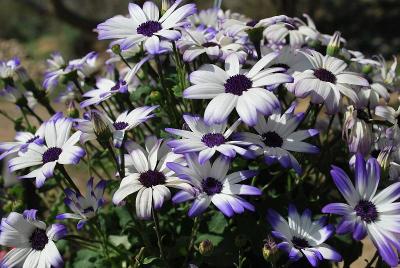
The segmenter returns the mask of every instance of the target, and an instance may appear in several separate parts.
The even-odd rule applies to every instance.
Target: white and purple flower
[[[42,144],[30,143],[25,152],[20,154],[9,161],[9,167],[11,172],[31,167],[40,165],[40,167],[32,171],[28,174],[18,178],[36,178],[36,187],[42,187],[46,179],[52,177],[57,164],[63,165],[72,164],[76,165],[85,154],[85,152],[82,148],[75,145],[79,140],[81,133],[76,131],[71,137],[70,134],[73,121],[68,118],[59,118],[55,120],[50,120],[44,123],[44,143]]]
[[[74,213],[65,213],[57,215],[56,219],[60,220],[69,219],[74,219],[79,220],[77,227],[78,230],[81,230],[88,220],[95,217],[98,209],[103,206],[104,202],[103,196],[107,181],[101,179],[96,185],[93,189],[93,178],[90,178],[87,184],[86,195],[82,196],[79,192],[77,193],[73,190],[68,188],[64,191],[66,195],[64,202],[70,209]]]
[[[287,168],[292,167],[299,175],[302,171],[302,170],[297,160],[290,152],[312,153],[314,154],[319,152],[319,148],[303,141],[308,138],[316,135],[319,133],[317,129],[300,130],[296,130],[304,117],[304,113],[295,114],[294,111],[297,105],[293,104],[282,116],[279,110],[275,110],[273,114],[269,116],[267,120],[261,114],[258,118],[258,122],[254,127],[258,134],[248,132],[238,133],[233,137],[238,140],[247,142],[253,145],[248,148],[254,150],[259,155],[263,155],[266,163],[271,164],[278,162],[284,167]]]
[[[323,217],[316,221],[312,221],[311,211],[307,209],[300,215],[295,206],[290,204],[289,209],[288,221],[285,219],[274,210],[269,208],[267,218],[273,228],[272,235],[276,238],[282,241],[277,245],[278,249],[282,250],[288,253],[289,261],[294,262],[305,256],[310,264],[314,267],[318,266],[323,259],[339,262],[342,260],[341,255],[334,249],[324,242],[335,233],[335,228],[329,224],[327,226],[327,218]]]
[[[289,75],[283,72],[285,68],[265,68],[272,60],[278,56],[278,53],[270,53],[257,62],[249,71],[241,70],[239,57],[235,54],[229,55],[225,61],[225,70],[215,65],[205,65],[190,74],[190,80],[193,85],[186,89],[183,93],[184,98],[193,99],[212,99],[205,111],[204,118],[206,123],[221,123],[226,121],[233,109],[236,109],[242,121],[251,126],[257,124],[257,112],[267,115],[270,114],[280,106],[279,100],[273,93],[265,89],[264,86],[278,85],[284,83],[290,83],[294,79]]]
[[[104,78],[100,78],[96,83],[96,88],[89,91],[84,94],[83,93],[83,97],[88,98],[80,103],[81,108],[87,107],[91,105],[97,105],[102,102],[110,98],[118,93],[128,93],[128,86],[126,80],[120,80],[116,82],[109,79]]]
[[[144,2],[142,9],[138,4],[129,3],[128,9],[131,17],[126,17],[119,15],[109,19],[97,26],[98,37],[100,40],[107,39],[116,39],[115,43],[120,44],[122,51],[136,45],[143,43],[144,47],[149,54],[158,54],[160,47],[160,38],[173,41],[177,40],[181,37],[181,33],[176,29],[187,24],[186,18],[196,12],[196,8],[194,4],[187,4],[177,8],[183,0],[178,0],[160,17],[159,7],[151,1]]]
[[[47,228],[45,223],[36,219],[37,210],[31,210],[26,210],[21,214],[12,211],[7,217],[2,219],[0,237],[0,245],[13,248],[8,252],[0,262],[0,267],[33,267],[63,267],[63,260],[54,242],[66,236],[67,230],[65,226],[61,224],[53,224]]]
[[[249,185],[239,184],[240,182],[253,177],[257,175],[257,172],[252,170],[245,170],[232,173],[227,175],[230,165],[230,158],[223,156],[219,156],[211,165],[210,161],[206,161],[203,165],[199,164],[199,160],[196,153],[190,153],[185,155],[186,161],[188,165],[187,167],[177,163],[167,163],[167,166],[176,173],[179,177],[192,185],[192,188],[182,190],[173,197],[173,203],[179,203],[194,199],[193,203],[188,213],[191,218],[204,212],[212,202],[225,216],[232,217],[235,213],[240,214],[246,210],[254,211],[254,206],[238,195],[252,195],[256,196],[261,195],[261,191],[257,188]]]
[[[354,240],[362,240],[368,235],[378,250],[383,260],[392,267],[397,266],[399,262],[398,253],[400,246],[398,238],[400,231],[399,203],[395,202],[400,196],[400,182],[397,182],[378,192],[378,188],[380,180],[380,167],[375,158],[371,158],[366,162],[361,154],[357,154],[355,164],[355,187],[347,175],[340,167],[332,166],[331,175],[338,189],[346,201],[346,203],[332,203],[325,206],[322,210],[325,213],[337,214],[342,216],[341,221],[337,227],[336,232],[342,234],[352,232]]]
[[[253,154],[248,150],[242,147],[250,144],[242,141],[238,141],[234,139],[230,138],[232,134],[241,122],[240,118],[230,127],[227,130],[227,122],[216,124],[207,125],[200,116],[183,115],[183,118],[191,131],[178,129],[166,128],[165,130],[170,133],[182,137],[182,139],[169,141],[168,145],[172,148],[175,153],[182,154],[193,152],[199,152],[199,160],[201,164],[208,160],[217,152],[231,158],[235,157],[237,153],[249,158],[253,157]]]

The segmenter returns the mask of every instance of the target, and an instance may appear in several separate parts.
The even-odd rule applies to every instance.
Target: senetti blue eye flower
[[[177,129],[167,128],[166,131],[172,134],[183,137],[182,139],[169,141],[168,145],[172,148],[175,153],[182,154],[193,152],[199,152],[199,160],[201,164],[208,160],[217,152],[218,152],[228,157],[233,158],[238,154],[251,158],[254,155],[248,149],[244,149],[243,146],[250,145],[250,143],[235,140],[230,138],[232,134],[241,122],[239,118],[232,126],[227,129],[227,123],[215,124],[207,125],[201,117],[197,116],[184,115],[183,117],[190,131]]]
[[[81,108],[87,107],[91,105],[96,105],[110,98],[118,93],[128,93],[128,83],[124,80],[120,80],[116,82],[106,78],[100,78],[96,83],[96,88],[89,91],[82,95],[83,97],[88,98],[80,103]]]
[[[180,203],[190,200],[194,200],[188,214],[191,217],[197,216],[202,213],[210,206],[211,202],[225,215],[230,217],[236,214],[243,213],[245,209],[254,211],[254,206],[238,195],[261,195],[261,191],[257,188],[249,185],[239,184],[239,182],[248,179],[257,175],[257,171],[246,170],[235,172],[227,175],[230,165],[230,158],[223,156],[219,156],[212,164],[208,161],[201,165],[199,162],[196,152],[184,155],[187,162],[187,167],[177,163],[167,163],[167,166],[176,173],[179,177],[192,185],[192,188],[186,189],[176,194],[173,198],[173,203]]]
[[[63,260],[54,242],[66,236],[67,230],[65,226],[61,224],[54,224],[46,228],[46,224],[43,222],[36,219],[36,210],[33,209],[24,211],[23,214],[12,212],[7,217],[2,219],[0,237],[0,245],[13,248],[8,252],[0,262],[0,267],[63,267]]]
[[[12,78],[20,66],[20,60],[16,57],[13,58],[13,59],[6,61],[0,61],[0,78],[4,78],[2,79],[8,78]]]
[[[267,219],[273,228],[272,235],[276,238],[282,241],[277,245],[278,249],[285,251],[288,254],[290,261],[297,261],[304,256],[314,268],[324,259],[339,262],[342,260],[341,255],[334,249],[324,242],[334,234],[335,228],[331,225],[326,225],[327,218],[323,217],[316,221],[312,221],[311,211],[307,209],[300,215],[294,205],[289,205],[289,210],[288,221],[285,219],[274,210],[269,208],[268,212]]]
[[[304,113],[295,114],[294,111],[296,107],[296,104],[294,104],[282,115],[279,110],[275,110],[273,114],[266,119],[264,116],[259,116],[257,124],[254,127],[258,134],[247,132],[238,133],[234,135],[235,139],[253,144],[249,148],[254,150],[259,155],[263,155],[266,163],[271,164],[278,162],[284,167],[287,168],[292,167],[299,175],[302,171],[302,170],[297,160],[290,152],[314,153],[318,153],[319,151],[318,147],[302,141],[308,138],[316,135],[319,133],[317,129],[299,130],[295,131],[304,117]]]
[[[80,194],[69,188],[65,190],[66,197],[63,202],[68,206],[73,213],[65,213],[57,215],[56,219],[60,220],[69,219],[74,219],[79,220],[77,225],[77,229],[80,230],[88,220],[96,216],[97,211],[104,203],[103,195],[107,182],[101,179],[93,189],[93,178],[90,178],[87,184],[86,194],[84,197]]]
[[[337,228],[336,233],[341,234],[352,232],[354,240],[361,240],[368,236],[372,241],[378,250],[383,260],[388,264],[393,267],[398,265],[399,261],[397,252],[400,248],[400,244],[398,237],[400,232],[399,203],[395,202],[400,196],[400,182],[397,182],[380,191],[378,189],[380,178],[380,167],[375,158],[371,158],[366,162],[361,154],[357,154],[355,165],[355,184],[354,186],[347,174],[339,167],[333,166],[331,172],[335,184],[347,203],[334,203],[326,205],[322,210],[325,213],[341,215],[342,219]]]
[[[221,123],[227,120],[233,109],[235,109],[244,123],[253,127],[257,122],[257,113],[268,115],[280,106],[279,100],[273,93],[265,89],[264,86],[278,85],[284,83],[289,83],[294,80],[290,75],[283,73],[284,68],[265,68],[272,60],[278,56],[278,53],[270,53],[264,57],[259,61],[248,71],[241,70],[240,62],[238,56],[234,54],[229,55],[225,61],[225,70],[215,65],[208,64],[203,66],[198,70],[190,73],[190,80],[193,85],[186,89],[183,93],[183,98],[194,99],[212,99],[205,111],[204,118],[206,123]]]
[[[36,178],[36,185],[38,188],[43,186],[46,179],[52,177],[57,164],[63,165],[70,164],[77,164],[85,154],[85,151],[80,147],[75,145],[79,140],[81,133],[77,132],[70,136],[72,125],[72,120],[68,118],[58,118],[54,120],[50,120],[44,123],[44,144],[31,143],[27,148],[27,151],[10,160],[9,163],[9,167],[11,172],[35,166],[40,166],[39,168],[35,169],[28,174],[20,177],[21,178]]]
[[[116,39],[116,43],[120,43],[121,49],[125,50],[135,45],[143,43],[144,47],[149,54],[158,54],[160,47],[160,38],[175,41],[181,37],[181,33],[175,29],[187,24],[186,18],[196,12],[196,8],[194,4],[187,4],[177,8],[183,0],[178,0],[160,17],[160,10],[153,2],[149,1],[145,2],[142,8],[136,4],[130,3],[128,7],[130,16],[126,17],[120,15],[109,19],[96,27],[99,35],[99,40],[108,39]]]

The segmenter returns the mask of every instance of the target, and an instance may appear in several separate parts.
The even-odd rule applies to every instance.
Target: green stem
[[[64,166],[63,165],[59,165],[58,167],[60,171],[61,172],[68,183],[76,192],[76,193],[80,193],[79,189],[74,182],[67,172]]]
[[[193,253],[194,245],[199,227],[200,225],[200,217],[198,216],[194,218],[193,226],[192,229],[190,239],[188,250],[185,260],[183,264],[183,267],[187,267],[191,257]]]
[[[159,249],[160,258],[167,264],[164,251],[162,245],[162,243],[160,231],[159,220],[157,212],[154,208],[154,204],[152,204],[152,213],[154,225],[154,229],[157,237],[157,242]]]

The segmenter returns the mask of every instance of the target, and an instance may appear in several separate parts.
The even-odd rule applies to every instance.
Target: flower
[[[143,42],[145,50],[151,54],[158,54],[160,42],[160,37],[174,41],[180,39],[181,33],[175,29],[186,24],[185,19],[196,12],[196,8],[194,4],[186,4],[179,8],[178,7],[182,0],[178,0],[160,17],[160,12],[158,7],[153,2],[148,1],[143,4],[143,8],[136,4],[130,3],[128,7],[130,15],[129,18],[119,15],[109,19],[97,26],[98,36],[99,40],[110,39],[118,39],[115,43],[119,43],[123,50]]]
[[[377,193],[380,179],[380,167],[375,158],[369,158],[366,163],[361,154],[357,154],[355,164],[355,187],[347,175],[340,167],[332,166],[331,175],[338,189],[346,201],[346,203],[332,203],[325,206],[322,210],[325,213],[337,214],[343,216],[341,221],[337,227],[336,233],[341,234],[352,232],[354,240],[362,240],[368,235],[378,250],[383,260],[391,266],[397,266],[398,262],[398,256],[397,251],[400,247],[400,244],[397,238],[400,230],[397,226],[400,224],[400,220],[398,216],[398,203],[394,202],[400,197],[400,182],[395,183]]]
[[[16,57],[13,58],[13,59],[6,61],[0,61],[0,78],[4,79],[11,78],[13,77],[16,72],[20,67],[20,60]]]
[[[184,181],[176,177],[175,173],[165,165],[169,162],[183,162],[183,157],[170,151],[166,143],[154,136],[146,137],[145,144],[145,149],[133,141],[126,142],[125,147],[128,152],[125,156],[126,177],[122,179],[120,186],[113,196],[113,203],[118,204],[129,195],[138,192],[136,199],[136,213],[139,218],[143,219],[147,219],[151,217],[153,209],[157,210],[161,208],[164,202],[170,199],[171,192],[167,187],[180,188],[184,188],[188,186]]]
[[[319,133],[316,129],[301,130],[295,131],[304,117],[304,113],[295,114],[294,111],[297,104],[292,104],[282,116],[279,110],[275,110],[273,114],[266,120],[263,116],[259,116],[257,124],[254,127],[258,134],[248,132],[238,133],[235,136],[236,139],[244,141],[252,144],[255,146],[249,146],[259,155],[264,155],[265,163],[271,164],[277,161],[285,168],[291,167],[299,174],[302,172],[299,163],[290,152],[318,153],[319,151],[318,147],[304,142],[303,140],[316,135]]]
[[[106,78],[99,78],[96,83],[96,88],[89,91],[82,95],[83,97],[88,98],[80,103],[81,108],[87,107],[91,105],[96,105],[110,98],[118,93],[128,93],[128,86],[126,80],[120,80],[116,82]]]
[[[372,143],[372,128],[369,124],[368,126],[369,116],[366,112],[361,109],[356,109],[351,105],[346,108],[348,109],[346,110],[344,124],[342,132],[342,136],[347,143],[349,147],[349,151],[352,153],[360,153],[366,156],[370,151]]]
[[[212,99],[205,110],[204,119],[207,124],[224,122],[235,108],[243,122],[251,126],[257,124],[257,112],[264,114],[271,114],[273,110],[280,106],[278,99],[274,94],[262,87],[273,85],[277,85],[283,83],[289,83],[293,80],[291,76],[281,72],[284,68],[272,68],[264,69],[272,60],[278,56],[278,53],[270,53],[257,62],[249,71],[243,71],[240,66],[238,56],[234,54],[229,55],[225,61],[225,71],[215,65],[203,65],[199,70],[195,71],[190,74],[190,80],[193,85],[183,91],[184,98],[193,99]]]
[[[294,75],[294,82],[288,89],[294,93],[298,97],[304,97],[310,95],[312,103],[324,103],[328,114],[334,114],[338,111],[341,94],[343,94],[356,103],[359,99],[351,86],[363,86],[368,87],[369,85],[368,81],[356,73],[345,71],[347,64],[342,60],[326,55],[324,56],[318,52],[313,50],[308,50],[308,53],[304,53],[314,68],[301,72]]]
[[[245,209],[253,211],[255,207],[238,195],[261,195],[261,191],[255,187],[238,183],[242,181],[257,175],[257,172],[252,170],[245,170],[232,173],[227,175],[230,165],[230,158],[223,156],[219,156],[211,166],[210,161],[206,161],[203,165],[199,164],[198,154],[190,153],[185,155],[188,167],[182,165],[177,163],[167,163],[167,166],[177,174],[180,178],[189,182],[193,188],[185,189],[177,193],[173,198],[173,203],[179,203],[194,199],[194,201],[188,213],[191,218],[204,212],[209,206],[211,202],[226,216],[231,217],[235,213],[243,213]]]
[[[400,129],[400,105],[397,110],[389,106],[384,106],[378,105],[380,106],[375,107],[375,115],[384,119],[394,125],[393,126],[392,128],[394,128],[396,133],[399,133]]]
[[[38,145],[42,145],[44,141],[43,139],[44,137],[44,125],[43,125],[35,132],[37,133],[33,134],[29,132],[17,132],[15,136],[15,141],[11,142],[0,142],[0,150],[2,153],[0,156],[0,160],[1,160],[5,157],[14,153],[20,152],[26,152],[29,145],[29,144],[34,143]]]
[[[81,133],[76,131],[71,137],[70,132],[72,125],[72,120],[68,118],[58,118],[58,119],[45,122],[44,129],[44,144],[40,145],[32,143],[27,147],[27,151],[10,160],[9,165],[10,171],[12,172],[34,166],[40,165],[40,167],[32,171],[28,174],[20,177],[21,178],[36,178],[36,187],[42,187],[46,179],[52,177],[57,164],[65,165],[68,164],[77,164],[85,154],[85,151],[81,148],[75,145],[79,140]]]
[[[108,135],[109,130],[113,136],[114,144],[118,149],[121,145],[125,136],[125,132],[130,130],[142,123],[155,116],[155,115],[150,113],[159,107],[157,106],[142,106],[134,109],[130,111],[126,111],[121,114],[116,118],[115,122],[102,112],[97,110],[91,110],[88,115],[89,119],[79,119],[75,121],[75,128],[81,131],[81,135],[80,139],[82,143],[84,143],[90,140],[99,139],[100,141],[107,137],[103,137]]]
[[[19,90],[9,85],[6,85],[5,88],[0,90],[0,99],[8,102],[16,104],[21,109],[26,107],[26,106],[32,109],[37,103],[37,101],[34,96],[32,92],[29,91]]]
[[[43,86],[46,90],[51,91],[58,85],[60,77],[69,72],[65,70],[67,66],[67,64],[62,56],[59,52],[56,52],[51,54],[51,58],[47,60],[47,69],[45,74],[45,78],[43,82]]]
[[[82,196],[79,192],[77,193],[73,190],[68,188],[64,190],[66,197],[63,202],[74,212],[72,213],[65,213],[57,215],[55,219],[61,220],[70,218],[79,220],[77,227],[78,230],[82,229],[82,228],[87,221],[95,216],[97,211],[104,203],[103,196],[107,181],[101,179],[97,184],[95,188],[93,188],[93,178],[90,178],[87,184],[86,196]]]
[[[63,262],[62,258],[54,242],[65,236],[67,231],[65,226],[61,224],[53,224],[47,228],[45,223],[36,219],[37,210],[31,209],[33,210],[25,210],[22,214],[14,212],[10,213],[7,218],[3,218],[1,223],[0,244],[7,247],[13,247],[0,262],[0,267],[63,267]]]
[[[250,151],[239,146],[247,145],[246,143],[229,138],[233,132],[241,122],[239,118],[231,127],[227,129],[227,122],[216,124],[207,125],[200,116],[183,115],[184,120],[191,131],[177,129],[167,128],[164,130],[172,134],[183,137],[183,139],[169,141],[168,145],[172,148],[175,153],[182,154],[193,152],[199,152],[199,160],[201,164],[210,159],[217,151],[226,156],[232,158],[238,153],[250,158],[253,156]]]
[[[294,262],[305,256],[311,265],[315,267],[324,259],[340,262],[342,259],[341,255],[324,242],[334,234],[335,229],[331,224],[326,225],[327,218],[323,217],[316,221],[312,221],[311,211],[307,209],[300,215],[295,206],[290,204],[289,209],[288,221],[286,220],[273,209],[269,209],[268,212],[267,219],[273,228],[272,235],[276,238],[282,240],[277,246],[279,249],[288,253],[290,261]]]

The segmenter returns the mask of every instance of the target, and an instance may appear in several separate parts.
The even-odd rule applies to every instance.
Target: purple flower
[[[399,203],[395,202],[400,196],[400,182],[395,183],[377,193],[380,177],[380,167],[375,158],[371,158],[366,162],[361,154],[357,154],[355,165],[355,187],[347,174],[341,169],[335,166],[332,166],[331,174],[338,189],[346,201],[346,203],[332,203],[325,206],[322,210],[325,213],[329,213],[341,215],[342,219],[337,228],[337,233],[342,234],[352,232],[354,240],[361,240],[368,236],[372,241],[378,250],[383,260],[391,266],[397,266],[398,262],[398,255],[397,251],[400,250],[400,243],[397,237],[400,231]]]
[[[96,216],[97,210],[103,205],[104,201],[103,196],[104,192],[107,182],[104,180],[100,180],[97,184],[95,188],[93,188],[93,178],[90,178],[87,184],[86,196],[83,196],[80,194],[69,188],[65,189],[66,198],[64,199],[64,203],[68,206],[73,213],[65,213],[57,215],[55,218],[61,220],[70,218],[79,220],[77,225],[77,229],[80,230],[88,220]]]
[[[208,160],[203,165],[199,164],[198,156],[194,153],[190,153],[185,155],[188,167],[175,163],[167,163],[167,166],[177,174],[177,176],[191,184],[193,188],[185,189],[177,193],[173,198],[173,203],[179,203],[194,199],[194,201],[188,213],[191,218],[204,212],[209,206],[211,202],[225,215],[230,217],[237,213],[243,213],[245,209],[253,211],[255,207],[238,195],[261,195],[261,191],[255,187],[238,183],[242,181],[257,175],[257,171],[247,170],[235,172],[227,175],[230,165],[230,158],[223,156],[219,156],[212,165]]]
[[[288,221],[286,220],[274,210],[270,209],[268,211],[267,219],[273,228],[272,235],[276,238],[282,240],[277,246],[279,250],[287,251],[290,261],[294,262],[305,256],[311,265],[315,267],[324,259],[340,262],[342,259],[341,255],[324,242],[334,234],[335,228],[331,225],[326,225],[326,217],[322,217],[317,221],[312,221],[311,211],[307,208],[301,216],[294,205],[289,205],[289,210]]]

